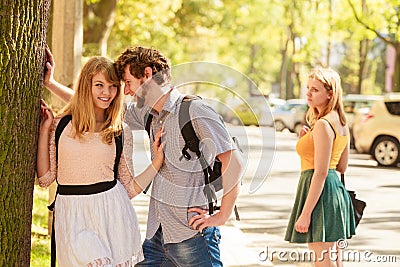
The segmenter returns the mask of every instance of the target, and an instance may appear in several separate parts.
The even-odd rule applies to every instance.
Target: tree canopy
[[[400,48],[399,41],[399,4],[397,0],[323,0],[319,1],[309,0],[274,0],[270,1],[260,0],[231,1],[225,0],[196,0],[192,1],[172,0],[134,1],[120,0],[115,2],[115,10],[114,25],[109,25],[110,33],[107,43],[107,55],[112,58],[116,58],[120,52],[128,46],[142,45],[156,47],[170,57],[173,65],[193,61],[209,61],[227,65],[240,71],[254,81],[263,94],[274,94],[283,98],[301,97],[304,87],[304,77],[313,66],[330,66],[338,70],[342,76],[345,93],[385,93],[385,81],[386,49],[388,45],[393,47],[398,51],[396,63],[396,72],[392,90],[399,91]],[[85,0],[94,12],[85,19],[85,25],[95,25],[93,21],[99,21],[96,5],[104,5],[104,0]],[[87,55],[99,53],[89,49]],[[241,88],[241,90],[251,93],[250,88]]]

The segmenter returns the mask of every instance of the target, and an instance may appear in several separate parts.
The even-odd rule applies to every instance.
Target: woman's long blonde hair
[[[92,93],[92,80],[94,76],[100,72],[105,76],[107,82],[117,85],[117,92],[115,97],[105,112],[106,117],[101,129],[102,141],[107,144],[111,144],[114,137],[122,133],[122,99],[121,84],[116,72],[113,62],[107,58],[97,56],[99,57],[92,57],[84,66],[81,71],[75,91],[74,95],[70,101],[61,112],[60,118],[66,115],[72,115],[72,126],[71,137],[77,137],[80,139],[88,132],[90,137],[94,132],[96,123]]]
[[[344,126],[346,125],[346,119],[343,106],[342,99],[342,93],[341,80],[339,74],[334,70],[330,68],[314,68],[307,78],[314,79],[320,81],[324,86],[327,91],[332,91],[332,95],[325,109],[320,112],[315,108],[310,108],[307,113],[306,118],[308,124],[313,127],[316,121],[321,118],[325,116],[333,110],[337,112],[339,116],[340,123]]]

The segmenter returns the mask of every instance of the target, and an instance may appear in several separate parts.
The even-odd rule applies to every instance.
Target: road
[[[293,202],[299,176],[300,164],[295,148],[297,137],[290,133],[275,133],[272,128],[242,127],[228,126],[229,131],[240,140],[246,161],[246,170],[240,195],[237,204],[242,221],[235,221],[233,216],[222,229],[221,254],[226,266],[313,266],[309,264],[296,258],[307,250],[305,245],[292,244],[282,241]],[[400,168],[386,168],[378,167],[376,163],[367,156],[351,153],[348,170],[346,174],[346,187],[356,191],[358,197],[368,203],[363,219],[358,227],[356,236],[344,243],[347,247],[344,251],[345,257],[351,257],[349,261],[345,262],[345,266],[369,266],[390,267],[399,266],[400,256],[400,208],[399,204]],[[149,162],[147,154],[148,144],[143,141],[143,132],[135,133],[135,144],[134,160],[136,173],[140,172]],[[136,209],[141,226],[142,235],[144,238],[147,213],[148,196],[140,195],[132,201]]]

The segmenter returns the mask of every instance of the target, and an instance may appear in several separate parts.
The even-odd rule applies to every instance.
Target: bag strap
[[[341,178],[341,181],[344,187],[345,185],[345,174],[343,173],[340,174]]]
[[[145,119],[145,129],[149,136],[150,138],[150,129],[153,117],[153,115],[148,112],[147,114],[146,112]]]
[[[117,180],[118,176],[118,168],[120,161],[121,156],[123,151],[123,147],[124,139],[123,129],[122,128],[121,134],[117,136],[114,137],[116,148],[116,156],[114,162],[114,166],[113,170],[114,174],[114,180]]]
[[[71,115],[67,115],[63,117],[62,117],[59,122],[56,128],[55,135],[56,155],[56,162],[58,162],[58,145],[60,137],[63,131],[70,121],[71,121],[72,117]],[[56,250],[55,231],[54,222],[55,218],[53,213],[52,223],[51,240],[51,259],[50,264],[51,262],[51,267],[55,267],[56,265]],[[54,211],[55,202],[55,198],[54,200],[48,207],[49,211]],[[55,197],[57,197],[58,191],[58,186],[57,184],[57,188]],[[58,183],[57,178],[56,176],[56,181],[58,185]]]
[[[185,145],[182,151],[182,155],[180,161],[183,157],[190,161],[191,157],[187,150],[188,149],[196,154],[199,159],[201,157],[201,153],[199,147],[200,142],[196,134],[192,124],[189,111],[192,100],[197,99],[197,98],[189,96],[185,96],[182,101],[179,112],[179,126],[183,137],[185,141]]]
[[[334,133],[334,139],[336,139],[336,132],[333,126],[329,120],[325,118],[320,118],[328,122],[329,126],[330,126]]]
[[[149,110],[148,114],[147,112],[144,119],[145,123],[145,129],[150,139],[151,138],[150,131],[151,131],[150,127],[151,129],[152,118],[153,120],[153,115],[149,113],[151,112]],[[149,184],[143,191],[144,194],[148,194],[147,193],[151,185],[151,181]]]
[[[200,150],[200,141],[196,134],[191,120],[189,111],[191,103],[195,100],[200,99],[200,97],[187,95],[183,99],[180,107],[179,114],[179,126],[181,130],[181,133],[185,141],[185,145],[182,151],[182,155],[180,158],[181,161],[184,157],[187,161],[191,159],[190,154],[186,151],[189,150],[195,153],[202,167],[204,175],[205,181],[205,185],[204,192],[207,198],[209,206],[209,214],[212,215],[215,209],[213,202],[218,200],[213,190],[211,190],[210,185],[211,181],[216,179],[218,177],[210,177],[215,174],[212,169],[208,164],[203,154]]]
[[[56,129],[55,134],[56,155],[56,160],[58,163],[58,145],[60,137],[63,131],[68,124],[72,119],[72,115],[67,115],[63,117],[62,117],[59,122]]]

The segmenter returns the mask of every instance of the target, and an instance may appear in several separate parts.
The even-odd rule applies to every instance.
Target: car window
[[[353,113],[357,110],[365,108],[369,108],[373,105],[374,101],[372,100],[357,100],[359,101],[353,100],[355,101],[349,100],[344,100],[343,103],[344,109],[346,113]]]
[[[354,113],[354,111],[355,103],[350,101],[344,101],[343,103],[344,109],[346,113]]]
[[[307,112],[308,108],[309,108],[307,104],[303,104],[305,105],[300,105],[299,107],[299,111],[302,112]]]
[[[279,108],[282,110],[285,111],[290,111],[297,105],[293,104],[289,104],[287,103],[283,105]]]
[[[400,116],[400,101],[398,102],[385,102],[385,104],[389,113],[393,114],[391,115],[396,115]]]

